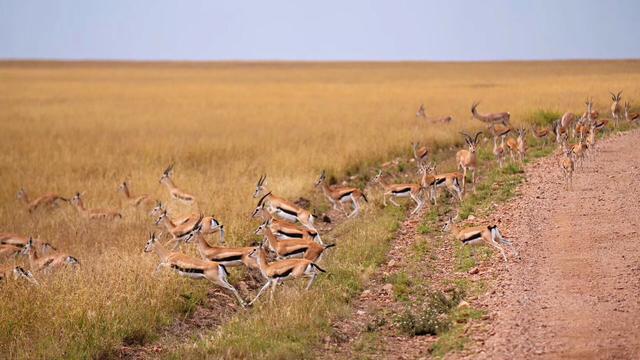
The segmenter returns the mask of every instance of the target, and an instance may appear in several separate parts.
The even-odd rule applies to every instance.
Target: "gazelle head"
[[[477,106],[481,103],[478,101],[474,101],[472,104],[471,108],[471,112],[474,116],[475,115],[477,111]]]
[[[264,204],[259,204],[254,210],[252,213],[251,218],[255,218],[259,216],[261,216],[263,211],[267,211],[264,208]]]
[[[26,191],[24,188],[20,188],[16,195],[16,198],[19,200],[24,201],[26,202],[28,198]]]
[[[70,200],[71,204],[77,206],[81,204],[82,204],[82,198],[81,198],[84,193],[76,192],[72,198]]]
[[[382,170],[378,170],[378,172],[371,180],[371,182],[375,184],[380,182],[382,177]]]
[[[162,176],[160,177],[159,182],[161,183],[167,179],[170,179],[173,173],[173,170],[174,164],[170,164],[164,171]]]
[[[253,198],[255,198],[259,197],[262,192],[266,190],[266,174],[262,176],[261,176],[258,181],[256,185],[256,188],[254,193]]]
[[[436,166],[434,162],[427,164],[419,164],[418,173],[418,175],[422,176],[423,175],[435,172]]]
[[[151,232],[148,240],[144,248],[144,252],[147,253],[152,252],[155,246],[158,241],[158,239],[156,236],[155,232],[152,233]]]
[[[621,99],[621,96],[623,92],[624,91],[620,91],[616,94],[610,92],[612,100],[614,103],[618,103]]]
[[[517,130],[518,136],[519,138],[524,139],[525,135],[526,137],[527,130],[525,128],[521,128]]]
[[[321,185],[326,179],[326,174],[325,170],[322,170],[322,171],[319,178],[318,179],[314,184],[316,187]]]
[[[469,150],[472,154],[476,152],[478,143],[479,137],[482,133],[483,132],[477,132],[473,138],[462,131],[461,133],[465,138],[465,142],[467,143]]]
[[[453,224],[453,219],[450,215],[447,219],[447,220],[442,228],[443,233],[444,232],[448,232],[450,231]]]
[[[166,209],[163,203],[159,201],[156,201],[156,205],[154,207],[150,212],[149,215],[153,217],[154,216],[158,216]]]
[[[127,181],[126,180],[121,183],[120,183],[118,187],[118,191],[121,192],[125,193],[128,192],[128,188],[129,186]]]
[[[168,214],[166,209],[164,209],[160,214],[155,223],[155,225],[158,225],[168,217]]]
[[[58,250],[48,242],[46,242],[41,244],[41,250],[44,255],[52,253]]]
[[[21,255],[27,256],[33,251],[35,244],[34,240],[30,235],[29,240],[25,246],[24,246],[20,252]]]
[[[259,235],[264,234],[265,229],[272,225],[272,219],[270,219],[265,221],[262,224],[256,228],[255,235]]]

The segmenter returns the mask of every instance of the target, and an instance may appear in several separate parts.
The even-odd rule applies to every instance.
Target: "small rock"
[[[470,306],[471,305],[467,302],[463,300],[458,304],[458,306],[456,307],[461,308],[469,308]]]
[[[393,288],[393,285],[391,284],[385,284],[382,288],[384,291],[388,292],[392,292]]]
[[[391,267],[395,266],[396,265],[396,261],[393,259],[389,261],[388,266]]]
[[[361,316],[366,314],[366,312],[362,310],[359,310],[358,309],[357,314]]]
[[[477,218],[473,215],[469,215],[467,219],[470,220],[474,220]]]
[[[367,290],[364,290],[361,295],[364,296],[369,296],[367,295],[371,294],[371,292],[368,288]]]
[[[479,268],[477,267],[475,267],[471,269],[467,272],[472,275],[480,273],[479,272]]]

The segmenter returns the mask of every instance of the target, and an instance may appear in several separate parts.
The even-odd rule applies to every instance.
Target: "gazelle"
[[[541,138],[543,141],[543,143],[546,147],[548,138],[551,131],[547,128],[538,128],[534,125],[532,128],[532,132],[534,136],[535,137],[540,140]]]
[[[504,137],[501,137],[501,142],[499,146],[497,144],[497,138],[495,135],[493,138],[493,153],[495,157],[499,164],[499,168],[503,168],[504,159],[506,151],[507,151],[504,140]]]
[[[25,189],[21,188],[16,195],[18,200],[23,201],[27,205],[27,209],[30,214],[38,208],[46,208],[50,209],[57,208],[61,202],[67,202],[70,200],[54,193],[47,193],[40,196],[30,201],[27,193]]]
[[[472,117],[477,120],[490,124],[501,124],[505,126],[510,126],[510,112],[500,112],[494,113],[482,114],[477,111],[477,107],[479,104],[479,102],[473,102],[471,109]]]
[[[552,132],[555,134],[556,138],[556,142],[560,147],[563,142],[567,140],[569,136],[569,129],[565,128],[562,127],[560,118],[558,119],[553,122],[552,127]]]
[[[173,181],[171,177],[173,174],[173,170],[174,164],[170,164],[164,171],[159,181],[160,183],[165,185],[168,190],[171,197],[172,198],[184,204],[191,205],[195,203],[195,198],[194,196],[183,191],[176,186]]]
[[[21,254],[29,257],[30,270],[33,272],[41,272],[39,271],[49,272],[64,266],[70,266],[73,268],[80,265],[80,263],[78,259],[68,254],[61,252],[55,252],[51,254],[40,256],[37,252],[35,243],[31,237],[28,243],[21,251]]]
[[[159,201],[152,211],[152,213],[157,214],[159,220],[156,225],[163,223],[168,230],[178,227],[189,229],[189,228],[193,229],[198,222],[202,222],[202,229],[199,231],[204,235],[219,233],[219,244],[225,244],[225,232],[224,227],[213,215],[200,218],[200,214],[194,213],[186,217],[176,220],[170,218],[166,208]],[[161,221],[159,217],[165,217]]]
[[[281,220],[275,218],[267,211],[262,207],[257,207],[252,215],[252,218],[260,217],[265,221],[269,221],[271,231],[280,239],[295,239],[310,238],[323,246],[323,243],[318,232],[314,230],[303,227]]]
[[[564,132],[569,132],[576,120],[576,116],[574,113],[570,112],[565,112],[560,119],[559,125],[561,128],[563,133]]]
[[[170,268],[181,276],[197,279],[207,279],[215,284],[232,292],[242,307],[245,307],[245,302],[240,296],[238,292],[228,281],[228,273],[224,265],[214,261],[204,260],[189,256],[181,253],[168,251],[159,241],[157,237],[152,233],[143,251],[147,253],[154,251],[160,259],[160,262],[156,269],[156,273],[163,268]]]
[[[623,111],[622,107],[620,103],[621,99],[621,96],[623,91],[620,91],[616,94],[610,92],[613,103],[612,102],[611,109],[612,117],[614,118],[616,127],[618,127],[620,121],[622,116],[622,111]]]
[[[23,278],[33,284],[38,285],[39,284],[30,271],[18,266],[6,264],[0,267],[0,282],[12,278],[16,280]]]
[[[418,172],[421,177],[421,184],[424,189],[431,188],[431,198],[434,202],[434,205],[437,205],[437,200],[438,194],[437,189],[441,187],[446,187],[449,192],[455,197],[462,201],[463,192],[460,183],[462,174],[457,172],[437,174],[435,164],[431,164],[429,165],[421,165]]]
[[[109,209],[102,209],[96,208],[92,209],[88,209],[85,207],[81,197],[83,195],[77,191],[76,194],[71,198],[70,203],[75,206],[81,215],[90,220],[114,220],[118,218],[122,219],[123,217],[121,213],[115,210]]]
[[[597,129],[595,124],[591,124],[588,135],[586,139],[587,146],[589,150],[595,152],[596,148],[596,135]]]
[[[332,188],[327,184],[325,172],[324,169],[315,184],[316,187],[321,187],[323,193],[332,205],[333,209],[342,211],[348,217],[357,216],[360,210],[360,202],[361,198],[364,202],[368,202],[365,194],[360,189],[352,187],[335,186]],[[349,202],[353,203],[353,209],[351,213],[347,214],[344,208],[344,204]]]
[[[574,162],[572,158],[572,149],[568,148],[563,151],[563,155],[560,160],[559,163],[564,179],[565,185],[565,190],[570,190],[572,187],[572,177],[574,170]]]
[[[586,142],[585,144],[585,140],[581,138],[578,143],[574,144],[571,148],[572,153],[574,158],[578,163],[581,169],[583,168],[583,163],[586,155],[587,149],[588,148]]]
[[[199,214],[194,212],[187,216],[177,219],[170,219],[172,223],[176,225],[180,225],[184,224],[188,222],[195,222],[199,218]],[[168,208],[160,201],[156,201],[156,203],[149,213],[152,218],[156,218],[160,216]]]
[[[426,118],[426,114],[424,104],[421,104],[417,112],[416,113],[416,117],[419,117]]]
[[[167,214],[167,210],[164,210],[155,223],[156,225],[163,224],[168,232],[172,237],[171,241],[175,243],[172,251],[175,251],[179,247],[181,242],[189,242],[192,237],[185,236],[193,232],[197,229],[201,232],[206,227],[213,227],[214,231],[220,231],[221,237],[220,243],[224,243],[224,230],[222,225],[213,217],[208,217],[206,221],[204,215],[201,214],[196,220],[177,225],[173,223]]]
[[[278,240],[269,227],[269,220],[257,227],[255,234],[263,236],[269,249],[275,253],[278,259],[297,257],[299,256],[310,261],[318,261],[325,249],[336,246],[332,244],[321,245],[308,238],[292,240]]]
[[[391,203],[396,206],[401,206],[395,202],[394,198],[407,197],[411,198],[416,203],[416,207],[410,214],[413,215],[423,207],[425,200],[421,196],[424,189],[421,184],[417,184],[413,183],[409,184],[387,184],[385,180],[382,177],[382,172],[380,169],[378,173],[372,180],[372,183],[379,183],[383,189],[383,204],[386,208],[387,204],[386,201],[388,196]]]
[[[583,113],[581,119],[588,120],[588,122],[591,122],[595,120],[599,117],[599,113],[597,110],[593,110],[593,98],[589,98],[585,101],[585,105],[587,106],[587,111]]]
[[[629,102],[625,102],[624,105],[624,112],[626,121],[629,122],[635,121],[639,119],[640,118],[640,114],[636,112],[630,112],[630,104]]]
[[[259,270],[256,261],[248,256],[251,251],[254,247],[227,247],[211,246],[206,240],[201,231],[201,227],[198,227],[194,230],[193,235],[196,239],[198,252],[202,259],[214,261],[224,266],[230,267],[243,265],[247,267],[248,269]]]
[[[471,181],[475,192],[475,175],[477,167],[477,158],[476,153],[478,142],[478,137],[483,133],[481,132],[476,133],[475,137],[471,138],[470,136],[463,132],[460,133],[465,137],[465,141],[468,146],[468,150],[466,149],[459,150],[456,154],[456,161],[458,168],[462,170],[463,174],[462,185],[463,191],[466,191],[466,180],[467,172],[471,170],[472,177]]]
[[[123,194],[130,205],[137,208],[139,207],[150,208],[154,206],[155,202],[148,194],[144,194],[136,196],[132,195],[130,189],[130,185],[127,181],[123,181],[118,187],[118,191],[123,193]]]
[[[259,201],[256,210],[260,207],[264,206],[266,210],[284,220],[292,222],[298,221],[304,226],[315,231],[314,222],[314,216],[308,211],[282,198],[275,196],[269,190],[267,193],[266,182],[266,175],[263,175],[258,181],[253,197],[256,198],[265,193]]]
[[[271,295],[272,300],[276,285],[290,279],[305,277],[310,279],[305,289],[309,291],[319,272],[327,272],[308,259],[287,259],[270,263],[267,262],[266,252],[263,248],[259,247],[252,252],[250,256],[256,258],[259,267],[262,274],[267,280],[265,284],[259,291],[255,298],[248,305],[252,305],[270,285],[272,288]]]
[[[414,142],[416,143],[411,142],[414,158],[417,164],[426,164],[428,160],[429,155],[429,151],[427,147],[425,146],[420,146],[420,142]]]
[[[491,124],[488,128],[490,133],[494,138],[499,136],[500,137],[504,139],[507,135],[511,132],[512,128],[508,126],[505,126],[501,124]]]
[[[504,245],[508,246],[511,252],[514,256],[518,256],[517,252],[513,247],[511,242],[503,237],[497,225],[486,225],[476,226],[459,229],[450,216],[448,220],[445,224],[443,231],[449,231],[457,240],[461,241],[463,245],[473,245],[486,244],[492,246],[500,252],[505,262],[507,262],[507,258],[506,253],[503,247]]]

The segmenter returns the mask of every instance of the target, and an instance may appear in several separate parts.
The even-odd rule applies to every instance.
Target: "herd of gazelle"
[[[262,243],[256,246],[234,247],[224,246],[224,227],[216,218],[195,212],[181,218],[171,218],[164,204],[146,194],[132,195],[129,182],[125,181],[118,186],[129,206],[150,211],[156,226],[162,226],[169,239],[163,244],[161,235],[151,232],[143,251],[158,254],[160,262],[155,272],[167,267],[182,276],[198,279],[206,279],[231,292],[242,306],[247,305],[235,287],[229,283],[227,267],[244,266],[254,280],[257,273],[265,281],[250,306],[271,286],[271,297],[277,285],[287,280],[304,277],[309,279],[307,290],[319,274],[325,272],[318,264],[325,250],[335,245],[324,244],[314,224],[315,216],[308,210],[267,190],[267,179],[265,174],[258,179],[253,196],[259,199],[251,217],[262,221],[254,233],[262,237]],[[411,214],[421,210],[427,202],[437,204],[439,189],[446,189],[456,201],[462,201],[466,191],[467,173],[475,192],[479,141],[483,131],[471,136],[462,132],[467,148],[456,152],[455,160],[458,171],[443,173],[436,172],[436,164],[429,161],[430,150],[425,146],[412,142],[412,149],[419,179],[414,183],[393,183],[387,180],[381,169],[371,180],[372,185],[379,184],[382,189],[382,202],[385,207],[388,201],[397,206],[396,198],[410,198],[416,205]],[[565,187],[569,190],[576,161],[581,164],[588,150],[594,151],[597,131],[606,127],[610,119],[598,119],[599,113],[593,109],[593,102],[588,98],[585,113],[580,117],[568,112],[555,122],[551,129],[532,127],[531,134],[545,143],[553,133],[561,150],[560,167],[565,179]],[[34,284],[39,284],[34,275],[48,273],[63,267],[77,267],[80,263],[76,258],[40,240],[11,233],[0,233],[0,262],[23,255],[28,257],[29,270],[8,262],[0,267],[0,280],[23,278]],[[487,133],[493,137],[493,153],[501,169],[508,152],[512,161],[524,162],[527,149],[526,139],[527,129],[512,129],[509,112],[481,114],[476,101],[471,108],[472,118],[487,124]],[[94,221],[114,221],[123,217],[120,211],[112,209],[87,208],[79,191],[69,199],[51,192],[31,200],[24,189],[20,189],[16,197],[25,203],[29,214],[39,209],[54,209],[67,202],[74,206],[82,217]],[[323,170],[315,184],[335,210],[350,218],[359,216],[362,206],[369,201],[364,191],[356,187],[330,185]],[[513,255],[517,255],[511,244],[494,224],[459,228],[450,217],[443,228],[465,245],[487,244],[497,249],[506,262],[504,246],[508,246]],[[172,179],[173,164],[163,171],[159,182],[165,186],[171,199],[185,205],[197,206],[196,197],[178,187]],[[631,112],[629,102],[621,103],[622,92],[612,95],[611,113],[616,125],[623,119],[635,122],[640,116]],[[179,252],[180,245],[190,243],[195,240],[198,257]],[[219,234],[219,245],[211,245],[205,236]],[[427,119],[423,104],[415,115]],[[435,121],[450,122],[452,117],[445,117]],[[569,138],[577,142],[570,145]]]

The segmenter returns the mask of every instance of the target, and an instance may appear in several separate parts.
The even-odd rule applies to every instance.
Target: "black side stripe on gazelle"
[[[396,190],[392,190],[392,193],[396,194],[400,193],[404,193],[412,191],[410,187],[405,187],[407,188],[404,188]]]
[[[242,259],[242,255],[232,255],[230,256],[222,257],[213,259],[213,261],[220,262],[224,262],[241,260]]]
[[[301,233],[288,233],[284,231],[280,230],[278,230],[277,233],[280,234],[284,235],[288,237],[295,238],[300,238],[300,239],[304,237],[305,236]]]
[[[341,195],[340,194],[340,199],[343,199],[344,198],[352,195],[353,191],[350,191],[345,193]]]
[[[308,247],[304,247],[297,249],[290,252],[284,255],[287,256],[294,255],[306,252],[308,249]]]
[[[482,237],[482,232],[477,232],[475,233],[469,237],[462,240],[463,243],[467,243],[471,241],[475,240]]]
[[[42,268],[45,268],[53,263],[54,259],[52,258],[48,260],[43,264]]]
[[[289,268],[284,272],[279,274],[275,274],[273,277],[277,278],[281,278],[289,276],[293,270],[293,268]]]
[[[446,178],[444,177],[440,177],[442,178],[437,178],[435,181],[436,185],[439,185],[445,182],[446,180]]]
[[[293,216],[297,216],[298,215],[297,212],[281,208],[282,207],[277,207],[278,210]]]
[[[178,265],[172,264],[171,267],[172,269],[185,273],[204,274],[204,270],[203,269],[193,268],[185,268],[181,267]]]

